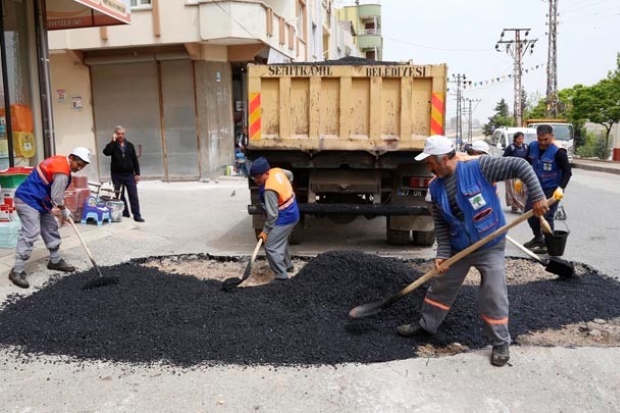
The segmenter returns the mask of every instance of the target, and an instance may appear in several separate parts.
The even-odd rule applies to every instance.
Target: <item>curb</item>
[[[604,172],[613,174],[620,175],[620,165],[617,167],[611,167],[607,165],[596,165],[589,163],[588,164],[584,163],[574,162],[570,162],[571,168],[588,170],[600,172]]]

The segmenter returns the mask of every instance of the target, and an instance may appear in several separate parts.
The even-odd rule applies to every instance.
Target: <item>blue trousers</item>
[[[140,208],[136,182],[134,174],[130,173],[125,173],[121,174],[112,174],[112,180],[116,194],[122,186],[126,189],[128,195],[131,212],[135,218],[141,218]],[[125,190],[123,190],[121,194],[121,199],[125,204],[123,214],[125,216],[129,216],[129,211],[127,201],[125,195]]]

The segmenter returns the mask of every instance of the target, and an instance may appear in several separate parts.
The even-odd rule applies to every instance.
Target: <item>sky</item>
[[[531,28],[528,39],[537,39],[532,54],[528,52],[523,59],[523,87],[529,96],[533,94],[543,98],[546,93],[546,74],[548,45],[547,28],[549,5],[548,1],[538,0],[382,0],[382,34],[384,41],[383,61],[406,61],[411,59],[417,64],[447,63],[449,76],[463,74],[474,84],[463,92],[465,98],[482,100],[472,104],[474,118],[485,124],[493,114],[496,105],[503,97],[512,109],[514,100],[514,86],[512,77],[514,60],[504,49],[496,52],[495,47],[503,28]],[[578,84],[594,85],[616,67],[616,56],[620,51],[620,0],[558,0],[559,22],[557,40],[557,56],[558,90]],[[456,83],[449,83],[446,120],[456,116]],[[514,39],[514,34],[506,33],[504,40]],[[500,81],[490,81],[499,77]]]

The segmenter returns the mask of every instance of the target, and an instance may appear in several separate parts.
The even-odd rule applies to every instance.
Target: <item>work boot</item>
[[[289,279],[288,277],[284,278],[285,277],[279,278],[280,277],[275,277],[274,279],[270,281],[270,284],[279,284],[285,281],[288,281]]]
[[[24,271],[19,272],[14,270],[16,269],[12,269],[9,274],[9,279],[17,286],[24,289],[29,288],[29,284],[26,278],[27,275],[25,271]]]
[[[51,270],[55,270],[65,272],[71,272],[75,271],[75,267],[72,266],[68,264],[63,260],[65,259],[60,259],[56,264],[51,261],[48,262],[47,268]]]
[[[542,237],[534,237],[533,239],[527,242],[523,245],[526,248],[531,249],[535,248],[544,247],[545,245],[544,238]]]
[[[543,254],[548,254],[548,250],[545,244],[532,249],[532,253],[533,252],[536,254],[542,255]]]
[[[412,323],[410,324],[406,324],[398,326],[397,329],[398,334],[404,337],[420,337],[418,338],[428,337],[433,334],[424,329],[417,323]]]
[[[505,343],[497,346],[493,346],[490,360],[493,366],[501,367],[505,365],[509,361],[510,357],[509,350],[509,344]]]

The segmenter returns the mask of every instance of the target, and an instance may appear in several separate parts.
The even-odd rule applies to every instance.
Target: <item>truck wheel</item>
[[[410,245],[410,231],[406,230],[394,230],[387,228],[387,240],[388,244],[393,245]]]
[[[412,231],[413,239],[415,245],[424,246],[432,246],[435,241],[435,236],[434,231]]]

